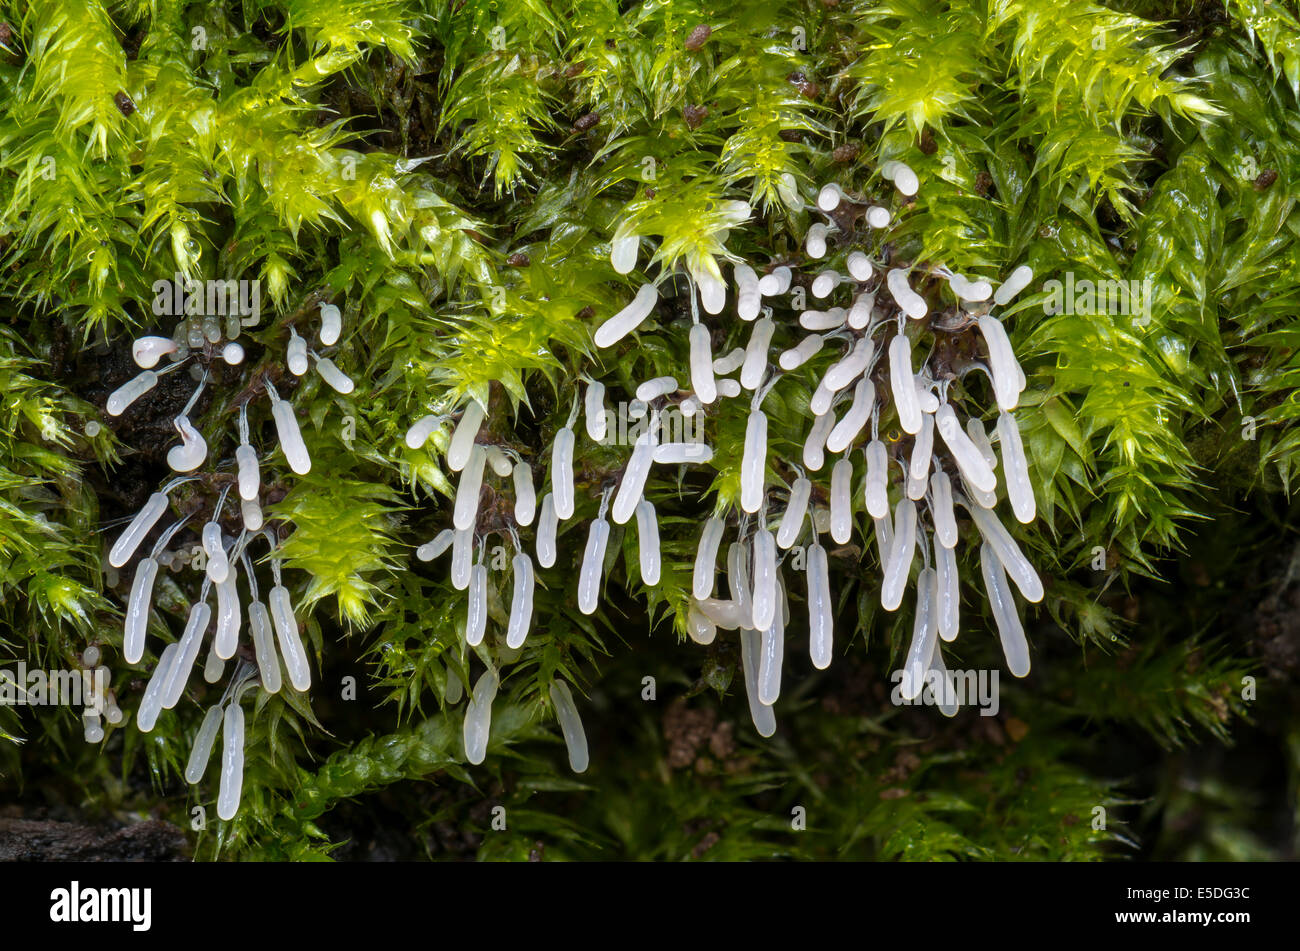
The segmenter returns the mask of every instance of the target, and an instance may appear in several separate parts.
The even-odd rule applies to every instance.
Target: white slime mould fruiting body
[[[605,385],[598,381],[592,381],[587,386],[584,397],[584,410],[586,430],[589,437],[596,442],[601,442],[606,438],[607,424],[604,408]]]
[[[479,646],[485,634],[488,608],[487,599],[487,590],[488,570],[486,564],[478,563],[471,567],[467,598],[466,643],[471,647]]]
[[[711,595],[714,586],[717,554],[724,527],[724,521],[716,515],[707,520],[701,533],[694,564],[693,579],[693,595],[698,601],[703,601]]]
[[[233,819],[237,813],[242,793],[244,762],[245,714],[236,699],[231,702],[225,712],[223,730],[223,750],[217,807],[218,817],[225,821]]]
[[[291,685],[298,693],[309,690],[311,679],[309,665],[299,632],[298,624],[294,616],[289,593],[282,585],[275,585],[268,594],[270,615],[277,635],[280,650]]]
[[[549,692],[565,742],[571,769],[576,773],[584,773],[589,764],[588,746],[584,730],[578,712],[568,685],[564,681],[556,680],[550,684]]]
[[[712,404],[717,399],[717,390],[714,378],[710,335],[707,327],[702,324],[694,324],[691,329],[689,336],[691,383],[692,388],[703,404]]]
[[[116,541],[109,553],[109,564],[115,568],[120,568],[128,562],[146,535],[150,532],[167,509],[169,496],[162,492],[154,492]]]
[[[536,495],[531,466],[525,462],[521,461],[514,466],[512,474],[515,496],[514,516],[518,525],[526,527],[532,524],[536,513]]]
[[[603,564],[610,531],[609,521],[602,517],[598,517],[591,522],[578,581],[578,602],[579,610],[588,615],[594,613],[598,605]]]
[[[217,736],[220,730],[222,718],[222,709],[220,705],[215,704],[208,709],[197,733],[185,771],[185,778],[188,783],[195,784],[199,782],[206,771]]]
[[[469,461],[476,442],[477,436],[486,415],[483,409],[476,400],[469,400],[448,443],[446,454],[446,462],[449,469],[454,472],[460,472]]]
[[[322,345],[331,346],[337,342],[341,334],[341,313],[339,308],[332,304],[323,304],[320,310],[321,324],[319,332],[319,339]]]
[[[602,348],[610,347],[637,328],[650,314],[658,299],[658,292],[653,284],[645,284],[638,291],[632,301],[624,308],[604,322],[596,331],[593,338],[597,347]]]
[[[761,506],[765,495],[764,488],[766,469],[767,447],[767,417],[761,410],[753,409],[748,418],[741,469],[741,508],[748,513],[756,513]]]
[[[643,582],[652,586],[659,583],[661,568],[659,533],[656,512],[652,502],[643,498],[636,507],[639,559],[639,564]]]
[[[491,705],[495,698],[499,684],[499,675],[495,669],[490,668],[481,675],[474,688],[471,700],[466,709],[463,735],[467,760],[474,765],[481,764],[484,760],[490,735],[491,721]]]
[[[574,489],[573,454],[575,437],[572,428],[565,427],[557,433],[553,443],[551,475],[554,511],[557,519],[566,520],[572,517],[574,510]]]
[[[832,470],[832,476],[830,502],[831,519],[830,530],[831,537],[839,544],[846,544],[851,537],[852,527],[851,487],[852,473],[852,460],[846,456],[837,461]]]
[[[789,500],[776,537],[777,545],[782,549],[789,549],[797,540],[802,529],[812,488],[811,482],[805,477],[799,477],[794,483],[791,490]]]
[[[109,397],[106,404],[106,411],[112,416],[118,416],[137,400],[153,388],[157,383],[159,375],[151,370],[145,370],[117,389]]]

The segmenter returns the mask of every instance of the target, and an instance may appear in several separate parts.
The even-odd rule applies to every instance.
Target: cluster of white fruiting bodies
[[[262,526],[260,457],[249,441],[248,402],[240,405],[234,479],[224,487],[200,533],[205,575],[198,598],[192,604],[181,639],[165,647],[143,695],[135,720],[141,732],[151,732],[162,710],[174,708],[183,695],[210,626],[214,631],[204,668],[205,681],[216,684],[223,676],[226,662],[236,657],[245,611],[257,664],[240,661],[220,703],[210,707],[197,735],[185,775],[191,784],[201,781],[218,733],[225,726],[217,813],[224,819],[234,818],[243,786],[244,716],[239,699],[254,686],[275,694],[282,687],[281,661],[292,690],[307,691],[312,677],[288,590],[282,583],[280,560],[271,558],[272,585],[265,603],[259,597],[257,578],[247,548],[261,535],[274,553],[279,545],[270,530]],[[171,338],[148,336],[134,341],[133,357],[144,371],[109,395],[107,411],[116,417],[155,386],[159,376],[183,365],[194,353],[210,358],[223,337],[217,318],[182,320]],[[168,544],[188,521],[188,515],[164,530],[148,556],[138,560],[126,611],[123,645],[124,660],[134,665],[142,660],[158,568],[189,561],[189,554],[167,551]],[[107,559],[113,570],[127,565],[170,507],[170,491],[198,477],[181,475],[153,494],[116,540]],[[281,448],[290,468],[300,475],[310,472],[311,461],[291,403],[280,398],[270,380],[263,378]],[[167,453],[167,464],[177,473],[195,473],[209,456],[209,445],[187,417],[207,380],[201,373],[196,390],[174,423],[182,442]],[[307,342],[291,328],[286,360],[290,372],[300,377],[309,370]],[[350,393],[354,384],[330,359],[313,354],[316,370],[339,393]],[[320,343],[332,347],[341,335],[341,313],[335,305],[321,306]],[[221,521],[231,487],[238,494],[241,529],[236,537],[228,538]],[[220,349],[221,358],[233,366],[243,361],[243,346],[230,338]],[[97,743],[104,735],[96,715],[86,715],[85,739]],[[238,336],[239,319],[227,322],[229,337]],[[173,361],[164,370],[153,370],[165,354]],[[215,589],[216,610],[207,602]]]
[[[578,609],[589,615],[597,609],[610,526],[636,520],[641,576],[648,586],[660,580],[657,513],[643,492],[652,466],[709,463],[714,453],[702,443],[660,441],[660,416],[671,407],[687,417],[713,412],[723,400],[751,393],[740,478],[739,512],[730,512],[730,499],[704,522],[697,548],[686,630],[701,645],[713,642],[718,628],[739,630],[746,691],[754,724],[763,737],[774,733],[789,607],[782,567],[788,553],[806,538],[803,560],[812,663],[821,670],[831,663],[833,602],[823,532],[839,545],[850,542],[855,509],[866,508],[883,568],[881,606],[898,610],[919,552],[923,566],[916,575],[914,625],[901,680],[903,698],[913,700],[926,690],[946,715],[958,710],[938,641],[954,641],[959,629],[956,505],[965,509],[978,529],[983,579],[1009,670],[1019,678],[1029,673],[1029,650],[1007,579],[1032,603],[1044,596],[1038,576],[994,511],[999,483],[1020,523],[1035,519],[1035,502],[1014,410],[1027,383],[992,305],[1003,306],[1028,285],[1033,272],[1019,266],[1000,287],[942,269],[887,267],[846,235],[832,256],[828,245],[839,236],[836,215],[808,229],[805,246],[807,260],[843,263],[817,271],[803,288],[793,262],[770,262],[763,275],[742,261],[733,270],[736,315],[753,326],[746,346],[716,358],[693,296],[686,381],[665,375],[637,386],[628,414],[648,418],[617,483],[606,488],[588,532],[577,584]],[[478,532],[478,505],[486,470],[514,484],[514,520],[520,527],[536,523],[535,554],[543,569],[555,564],[557,523],[573,516],[575,424],[582,404],[587,437],[606,442],[605,386],[593,379],[552,442],[548,491],[537,506],[532,468],[512,451],[478,443],[486,408],[468,401],[447,443],[446,465],[459,475],[452,526],[416,551],[425,562],[452,548],[451,577],[456,589],[467,590],[466,641],[476,647],[484,638],[488,611],[486,541]],[[977,416],[962,422],[946,397],[955,372],[932,373],[929,360],[916,361],[909,329],[922,327],[930,306],[910,281],[927,275],[946,282],[956,300],[936,332],[978,327],[988,357],[970,359],[957,373],[979,368],[989,375],[996,402],[1002,480],[991,439]],[[782,375],[802,367],[829,345],[844,348],[822,374],[809,403],[814,418],[789,487],[769,485],[768,431],[761,403]],[[507,657],[523,645],[531,624],[534,564],[511,527],[516,552],[506,640]],[[463,725],[470,762],[483,760],[499,673],[491,664],[475,685]],[[660,296],[655,283],[645,283],[626,307],[600,324],[593,337],[598,348],[612,347],[649,319]],[[819,211],[864,216],[871,231],[884,235],[893,217],[889,209],[856,201],[832,183],[818,194]],[[576,770],[587,766],[585,742],[567,686],[557,681],[552,693]],[[701,267],[690,271],[703,311],[717,316],[725,310],[728,288],[719,275]],[[620,229],[611,246],[611,263],[620,274],[634,270],[641,238]],[[904,438],[895,439],[897,478],[879,428],[882,408],[890,403]],[[902,163],[888,162],[880,171],[907,198],[917,192],[916,174]],[[449,416],[437,413],[420,419],[407,433],[407,446],[418,449]],[[780,327],[763,301],[791,295],[799,326]],[[718,554],[729,524],[737,531],[726,552],[728,598],[715,594]],[[845,306],[806,310],[806,292],[823,301],[842,294]],[[856,448],[865,440],[862,491],[853,491]],[[827,453],[835,454],[828,493],[809,475],[824,470]],[[784,350],[773,347],[778,334],[798,340]],[[798,194],[789,180],[781,192],[787,203]]]

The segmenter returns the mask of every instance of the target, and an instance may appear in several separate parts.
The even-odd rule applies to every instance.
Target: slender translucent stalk
[[[262,687],[268,693],[275,694],[281,689],[282,681],[279,660],[275,645],[271,619],[266,605],[256,600],[250,604],[248,611],[249,621]]]
[[[218,704],[214,704],[208,709],[197,733],[185,771],[185,778],[188,783],[195,784],[201,780],[207,768],[222,721],[222,707]]]
[[[693,574],[693,594],[696,599],[702,601],[710,596],[713,590],[716,573],[716,558],[724,527],[723,519],[714,516],[707,519],[701,533],[696,555]]]
[[[911,344],[906,334],[899,333],[892,338],[888,350],[891,388],[900,425],[906,433],[916,435],[922,428],[922,413],[918,400],[911,362]]]
[[[486,564],[478,563],[471,566],[467,600],[466,643],[473,648],[481,643],[485,633],[487,617],[487,586],[488,570]]]
[[[985,542],[981,547],[981,569],[990,606],[998,628],[1008,670],[1016,677],[1025,677],[1030,671],[1029,650],[1023,629],[1000,560],[989,543]]]
[[[800,476],[793,484],[788,502],[776,538],[777,545],[782,549],[788,549],[796,542],[802,529],[812,488],[810,480]]]
[[[237,814],[241,798],[244,764],[245,714],[236,699],[232,701],[225,710],[223,730],[223,752],[217,806],[218,817],[225,821],[231,821]]]
[[[143,655],[152,598],[152,593],[159,566],[157,561],[151,557],[146,557],[138,565],[132,586],[125,621],[123,644],[123,655],[128,664],[137,664]]]
[[[470,399],[467,404],[448,443],[446,455],[446,462],[450,471],[457,472],[461,471],[471,459],[478,433],[485,418],[485,412],[476,400]]]
[[[981,491],[990,492],[995,490],[997,483],[996,477],[981,452],[959,425],[954,412],[950,404],[944,403],[935,414],[935,424],[940,436],[948,448],[964,478],[973,486]]]
[[[837,461],[832,470],[832,476],[830,500],[830,535],[839,544],[845,544],[850,540],[852,529],[852,512],[851,497],[852,463],[850,458],[846,456]]]
[[[754,390],[760,385],[768,364],[768,350],[775,326],[772,318],[764,317],[756,321],[745,351],[745,357],[741,367],[740,382],[745,389]]]
[[[1002,454],[1002,466],[1007,495],[1017,520],[1024,524],[1032,522],[1036,515],[1036,505],[1028,470],[1026,454],[1016,420],[1012,414],[1004,412],[999,415],[997,427]]]
[[[915,552],[916,508],[912,500],[904,498],[896,504],[892,538],[882,586],[881,602],[884,609],[892,611],[899,607]]]
[[[578,582],[578,605],[581,612],[588,615],[594,613],[598,604],[601,582],[601,575],[610,531],[609,522],[602,517],[596,517],[590,526]]]
[[[518,648],[522,646],[529,632],[533,613],[534,583],[534,574],[531,559],[524,552],[518,552],[512,562],[514,579],[512,597],[506,640],[508,648]]]
[[[573,464],[574,434],[572,428],[564,427],[556,435],[553,443],[551,476],[554,511],[557,519],[566,520],[572,517],[574,510],[574,485]]]
[[[470,703],[467,706],[464,724],[464,743],[468,762],[475,765],[481,764],[485,757],[491,729],[491,705],[495,698],[499,684],[499,677],[495,669],[489,668],[480,677],[475,685]]]
[[[924,685],[925,675],[930,667],[932,654],[935,648],[937,628],[935,616],[935,588],[936,578],[934,569],[925,566],[918,575],[916,606],[912,638],[906,658],[901,686],[902,698],[910,700],[919,696]]]
[[[638,291],[634,298],[628,305],[604,322],[596,331],[593,339],[598,348],[608,348],[633,331],[650,315],[658,299],[658,292],[653,284],[645,284]]]
[[[815,541],[808,549],[807,574],[810,641],[810,654],[813,665],[819,669],[825,669],[831,664],[833,644],[833,620],[827,555],[825,549]]]
[[[556,538],[558,526],[558,517],[555,511],[553,493],[547,493],[543,498],[538,523],[536,542],[537,563],[544,568],[549,568],[553,566],[556,560]]]
[[[293,610],[288,590],[281,585],[275,585],[268,594],[270,615],[277,634],[280,651],[292,687],[300,693],[309,690],[311,680],[310,669]]]
[[[875,386],[869,377],[864,376],[856,384],[851,405],[827,437],[826,448],[831,452],[841,452],[848,448],[859,435],[869,420],[875,404]]]
[[[549,692],[565,742],[571,768],[576,773],[584,773],[589,764],[588,746],[581,720],[568,685],[562,681],[556,680],[550,684]]]
[[[772,626],[773,620],[777,612],[777,583],[776,544],[772,533],[766,529],[760,528],[755,534],[753,540],[753,555],[754,575],[752,588],[753,626],[760,631],[765,631]]]
[[[648,499],[642,499],[636,509],[640,568],[644,584],[653,586],[659,583],[661,569],[659,532],[656,513],[653,505]]]
[[[767,455],[767,417],[761,410],[755,409],[750,412],[748,419],[741,468],[741,507],[745,512],[756,513],[761,508],[764,496]]]

